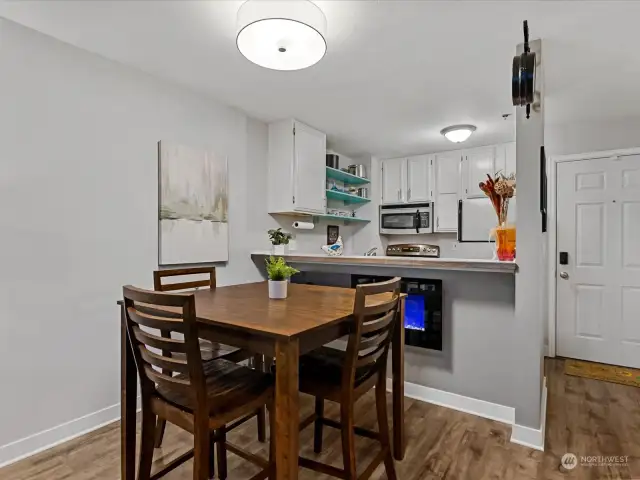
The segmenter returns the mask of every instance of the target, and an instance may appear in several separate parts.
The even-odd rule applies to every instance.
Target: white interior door
[[[557,292],[557,351],[561,356],[617,365],[640,368],[640,155],[559,163],[557,169]],[[560,252],[568,252],[568,265],[560,265]]]

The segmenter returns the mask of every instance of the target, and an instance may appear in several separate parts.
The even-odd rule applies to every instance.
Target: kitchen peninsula
[[[311,274],[313,283],[332,285],[352,286],[351,278],[397,276],[412,280],[419,285],[426,284],[441,285],[441,349],[424,348],[408,344],[405,353],[405,392],[407,396],[512,424],[515,422],[515,406],[511,388],[514,369],[510,361],[515,333],[515,280],[517,273],[517,263],[450,258],[420,258],[385,256],[329,256],[294,252],[283,257],[303,275]],[[254,252],[252,257],[257,267],[262,269],[267,252]],[[412,327],[406,323],[405,330],[409,339]]]

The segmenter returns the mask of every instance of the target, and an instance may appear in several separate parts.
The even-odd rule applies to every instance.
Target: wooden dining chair
[[[216,272],[215,267],[190,267],[184,268],[157,270],[153,272],[154,290],[161,292],[172,292],[202,288],[216,289]],[[222,358],[235,362],[240,362],[253,359],[254,368],[264,372],[264,361],[262,355],[256,355],[246,350],[233,347],[200,339],[200,346],[203,359],[208,360],[216,358]],[[258,438],[261,443],[266,440],[266,416],[264,408],[260,408],[256,413]],[[167,421],[159,419],[156,431],[155,448],[161,448]],[[189,280],[178,282],[163,283],[164,278],[191,276]],[[170,333],[162,332],[164,338]],[[192,278],[197,275],[206,278]]]
[[[188,460],[194,457],[193,480],[204,480],[213,477],[213,444],[224,442],[226,448],[263,468],[250,480],[262,480],[268,477],[274,478],[273,447],[268,461],[226,442],[225,434],[254,415],[257,409],[264,406],[272,407],[274,391],[272,376],[221,358],[213,359],[203,362],[199,342],[194,295],[160,293],[124,286],[123,291],[126,326],[140,378],[142,413],[142,422],[138,480],[158,479]],[[159,472],[151,475],[156,417],[170,422],[194,435],[194,448],[171,462]],[[180,339],[156,335],[157,330],[182,334]],[[183,358],[172,356],[173,353],[181,354]]]
[[[302,467],[347,480],[364,480],[369,478],[380,463],[384,461],[387,477],[392,480],[397,478],[391,450],[386,401],[386,372],[388,353],[393,332],[400,315],[400,277],[385,282],[357,286],[352,324],[346,351],[325,347],[321,348],[301,357],[299,375],[300,391],[315,396],[315,413],[300,423],[301,430],[314,423],[314,452],[321,453],[323,425],[341,429],[344,469],[339,469],[301,456],[299,463]],[[375,386],[378,433],[354,426],[354,403]],[[356,475],[355,434],[380,441],[381,450],[360,476]],[[340,404],[340,423],[324,417],[324,399]]]

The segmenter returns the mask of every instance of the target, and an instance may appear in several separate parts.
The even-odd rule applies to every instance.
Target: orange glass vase
[[[499,261],[511,261],[515,260],[516,252],[516,226],[502,225],[495,228],[496,249],[496,253]]]

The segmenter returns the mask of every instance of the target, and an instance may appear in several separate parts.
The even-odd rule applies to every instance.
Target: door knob
[[[559,278],[565,279],[565,280],[569,278],[569,276],[568,272],[563,272],[565,271],[561,272],[560,272],[559,276],[561,277]]]

